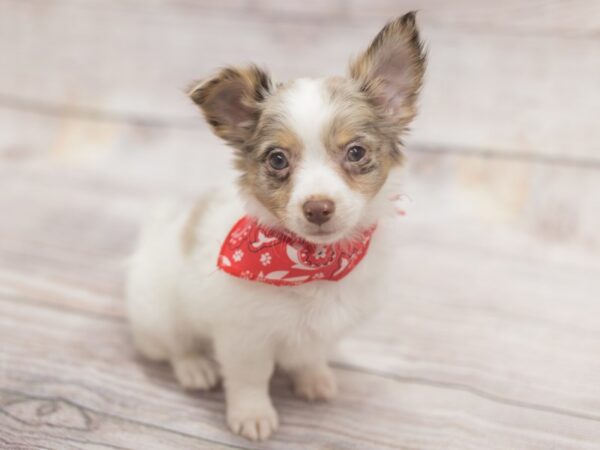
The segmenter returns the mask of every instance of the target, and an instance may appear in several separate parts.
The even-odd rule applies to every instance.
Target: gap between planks
[[[600,416],[580,412],[552,406],[521,401],[501,396],[489,391],[485,390],[462,383],[434,380],[421,377],[409,377],[387,371],[376,370],[347,362],[331,361],[332,367],[344,371],[377,377],[404,384],[413,384],[466,393],[488,401],[531,411],[535,411],[587,421],[600,422]],[[28,297],[0,295],[0,301],[7,303],[21,304],[25,303],[31,306],[45,308],[60,312],[98,320],[104,320],[126,326],[126,317],[111,316],[90,311],[84,311],[79,309],[46,304],[43,300],[32,299]],[[92,411],[101,414],[112,415],[98,411]],[[8,391],[5,389],[0,389],[0,391]]]
[[[60,396],[41,396],[28,394],[24,392],[11,389],[0,388],[0,392],[7,394],[16,396],[20,399],[24,399],[42,401],[60,401],[71,406],[81,412],[85,412],[119,421],[137,425],[143,427],[155,429],[164,432],[173,434],[202,442],[216,444],[230,448],[245,450],[252,447],[244,447],[211,439],[191,434],[154,424],[125,417],[115,414],[109,413],[79,404],[67,398]],[[27,423],[6,411],[5,404],[0,404],[0,413],[9,417],[26,426]]]
[[[185,130],[193,130],[200,129],[198,118],[186,117],[169,117],[153,115],[145,115],[92,108],[72,107],[5,94],[0,92],[0,108],[11,111],[24,112],[54,118],[70,118],[89,121],[132,125],[147,128]],[[547,155],[529,151],[522,151],[514,149],[496,150],[487,150],[483,148],[466,148],[462,146],[458,148],[443,143],[435,144],[414,142],[404,151],[435,154],[449,154],[474,158],[524,161],[548,165],[565,166],[595,170],[600,170],[600,159],[575,157],[566,157],[559,155]]]

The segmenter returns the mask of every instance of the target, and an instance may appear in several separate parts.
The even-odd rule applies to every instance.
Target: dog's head
[[[194,86],[189,95],[203,111],[208,122],[217,134],[236,149],[236,165],[242,174],[240,181],[242,190],[250,200],[252,211],[267,223],[276,223],[313,242],[326,243],[349,237],[360,228],[374,223],[373,209],[391,170],[402,161],[400,138],[415,115],[417,95],[421,86],[425,65],[425,57],[415,21],[415,14],[410,12],[385,26],[364,53],[351,63],[348,78],[299,79],[275,86],[266,72],[254,66],[246,68],[225,68],[213,77]]]

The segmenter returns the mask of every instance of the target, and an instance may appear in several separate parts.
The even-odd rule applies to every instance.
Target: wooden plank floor
[[[365,450],[600,449],[600,159],[599,94],[600,60],[598,3],[590,0],[518,2],[357,0],[328,2],[300,0],[163,0],[159,2],[107,0],[0,0],[0,250],[0,449],[188,449]],[[332,362],[342,391],[332,403],[311,405],[293,397],[285,378],[277,374],[271,387],[282,425],[270,442],[255,445],[232,435],[225,427],[222,391],[191,395],[178,386],[168,366],[143,361],[133,348],[124,314],[123,281],[128,257],[146,208],[164,194],[189,197],[233,177],[228,150],[210,133],[179,88],[218,65],[253,61],[268,64],[278,79],[304,75],[342,73],[348,57],[359,50],[386,19],[416,7],[429,49],[429,70],[419,118],[408,141],[405,193],[410,196],[409,215],[398,222],[397,281],[382,312],[343,341]]]
[[[532,242],[491,244],[469,233],[468,239],[443,225],[428,225],[407,219],[399,225],[398,282],[383,313],[344,342],[333,363],[341,385],[341,396],[330,404],[310,405],[293,398],[283,377],[274,380],[273,391],[283,424],[271,442],[255,446],[231,435],[224,426],[222,393],[191,394],[181,391],[168,368],[141,360],[133,350],[123,313],[122,285],[124,262],[131,247],[142,210],[152,196],[146,191],[78,171],[5,165],[0,168],[0,236],[0,445],[6,448],[162,448],[417,449],[600,448],[600,300],[600,271],[596,255],[558,253]]]

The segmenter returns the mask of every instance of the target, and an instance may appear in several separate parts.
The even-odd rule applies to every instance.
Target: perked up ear
[[[350,76],[359,82],[362,90],[367,93],[375,105],[391,115],[391,119],[401,127],[405,127],[414,117],[416,113],[416,102],[422,83],[426,62],[426,58],[415,20],[415,12],[410,12],[387,24],[377,35],[367,50],[350,64]]]
[[[216,134],[235,147],[242,149],[245,143],[253,134],[259,119],[261,111],[261,103],[272,90],[272,83],[267,73],[255,66],[244,68],[227,67],[221,70],[214,76],[193,86],[189,92],[189,96],[202,110],[207,121],[211,126]]]

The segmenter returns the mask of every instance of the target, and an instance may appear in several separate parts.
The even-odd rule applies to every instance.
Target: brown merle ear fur
[[[421,87],[426,63],[426,57],[417,27],[414,12],[410,12],[387,24],[378,34],[365,52],[350,64],[350,77],[360,83],[361,89],[366,92],[373,103],[391,117],[398,126],[405,128],[416,115],[416,100]]]
[[[261,113],[261,103],[272,90],[272,84],[268,73],[253,65],[246,68],[227,67],[221,70],[214,76],[193,86],[189,92],[189,96],[202,110],[206,119],[217,135],[238,149],[243,149],[245,143],[253,134]]]

